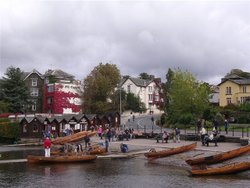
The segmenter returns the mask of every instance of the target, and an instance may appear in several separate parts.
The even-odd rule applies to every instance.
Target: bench
[[[210,142],[211,143],[215,143],[215,146],[218,146],[217,143],[219,140],[220,136],[219,135],[215,136],[212,140],[210,140],[208,135],[206,135],[204,139],[205,146],[206,144],[208,148]]]

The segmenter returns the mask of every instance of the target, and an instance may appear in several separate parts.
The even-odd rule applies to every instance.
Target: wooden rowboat
[[[244,154],[248,152],[250,152],[250,145],[246,145],[248,146],[241,147],[227,152],[225,152],[218,154],[210,156],[197,158],[193,159],[190,159],[186,160],[186,163],[192,166],[192,165],[205,164],[211,164],[216,163],[227,160],[233,158],[237,157]]]
[[[95,148],[91,151],[88,153],[91,155],[98,155],[106,153],[106,148],[100,147],[96,147],[98,148]]]
[[[69,143],[81,141],[87,136],[91,137],[92,136],[96,135],[97,132],[96,131],[92,132],[86,131],[82,131],[77,133],[76,133],[72,135],[69,135],[64,137],[60,137],[52,141],[52,144],[58,144],[62,145],[66,143]]]
[[[147,158],[152,159],[165,157],[176,154],[192,150],[197,146],[197,143],[192,143],[192,144],[179,147],[165,150],[160,151],[156,151],[148,152],[144,154]]]
[[[87,154],[94,155],[98,155],[106,153],[106,148],[100,147],[95,147],[97,148],[93,148],[93,150],[89,151],[89,152],[85,150],[86,151],[80,152],[71,152],[67,153],[59,151],[52,151],[51,154],[52,156],[57,155],[63,156],[68,155],[80,155],[78,154],[82,155]]]
[[[39,156],[28,155],[27,159],[28,163],[64,163],[81,162],[86,162],[95,160],[98,157],[94,155],[70,155],[64,156],[66,155],[60,156],[53,156],[49,157]]]
[[[194,175],[198,176],[198,175],[202,176],[209,175],[219,175],[224,174],[237,173],[243,171],[250,170],[250,161],[246,161],[248,162],[241,162],[232,164],[219,167],[212,168],[198,169],[193,169],[191,170],[191,174]]]
[[[88,131],[82,131],[74,134],[62,137],[59,137],[53,140],[52,139],[52,144],[62,144],[66,143],[71,139],[76,139],[84,137],[86,134],[87,136]]]

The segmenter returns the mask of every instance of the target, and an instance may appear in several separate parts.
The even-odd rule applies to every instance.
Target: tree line
[[[227,107],[223,108],[211,106],[209,102],[212,92],[208,83],[202,82],[197,80],[194,75],[190,72],[179,69],[168,69],[166,76],[166,82],[162,82],[162,87],[164,102],[160,109],[165,112],[161,119],[161,124],[187,124],[194,123],[197,119],[202,118],[207,120],[211,120],[220,116],[230,116],[232,112],[232,109],[241,110],[248,113],[250,110],[249,104],[245,104],[232,107]],[[125,76],[121,76],[120,71],[115,64],[105,63],[107,64],[100,63],[84,78],[83,85],[83,90],[81,94],[82,104],[82,112],[90,114],[103,114],[110,111],[119,111],[122,106],[122,111],[129,110],[136,112],[142,112],[146,111],[145,106],[139,99],[139,97],[131,93],[126,93],[120,86],[122,79],[127,77]],[[23,80],[24,73],[19,68],[9,67],[6,71],[5,76],[0,79],[0,113],[8,112],[15,113],[23,113],[28,103],[28,98],[29,94],[28,89]],[[152,80],[156,76],[145,73],[140,73],[138,78]],[[228,74],[239,74],[242,76],[248,77],[250,74],[236,69],[235,69]]]

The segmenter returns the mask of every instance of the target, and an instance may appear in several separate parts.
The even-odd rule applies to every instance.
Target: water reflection
[[[0,164],[0,187],[61,187],[59,188],[70,187],[117,187],[121,188],[126,187],[141,187],[145,188],[160,187],[210,187],[249,187],[250,181],[250,171],[234,175],[203,177],[191,177],[185,167],[168,164],[166,159],[161,160],[150,163],[143,157],[138,158],[128,159],[110,160],[104,159],[95,161],[90,163],[58,164],[30,165],[26,163],[18,163]],[[17,154],[20,156],[27,154],[28,151],[23,152],[19,151],[23,154]],[[32,151],[36,153],[40,151]],[[8,154],[12,156],[14,154]]]

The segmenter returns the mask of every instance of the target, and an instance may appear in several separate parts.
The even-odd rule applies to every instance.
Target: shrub
[[[18,140],[20,136],[20,131],[19,122],[9,122],[11,121],[7,119],[3,120],[5,121],[1,120],[0,125],[0,133],[1,137],[5,138],[9,138],[13,139]]]

